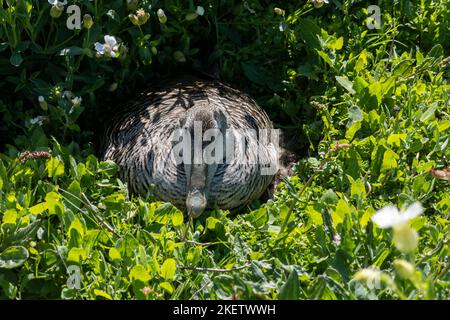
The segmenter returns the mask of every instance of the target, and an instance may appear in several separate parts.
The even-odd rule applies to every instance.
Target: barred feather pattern
[[[172,135],[175,130],[180,129],[191,112],[209,112],[220,111],[226,122],[227,128],[242,130],[274,129],[267,115],[249,96],[220,82],[195,79],[188,79],[170,83],[143,93],[135,100],[114,115],[104,138],[103,159],[113,159],[120,167],[120,178],[127,182],[131,192],[144,195],[151,191],[159,200],[170,202],[180,208],[184,208],[188,189],[188,180],[184,166],[176,163],[174,158],[170,156],[173,146]],[[278,163],[278,145],[272,141],[262,146],[254,135],[247,135],[246,149],[240,149],[245,160],[240,162],[237,156],[227,163],[219,164],[209,186],[207,201],[207,208],[235,209],[245,205],[261,196],[273,179],[274,175],[261,175],[261,163]],[[258,162],[258,157],[263,160]]]

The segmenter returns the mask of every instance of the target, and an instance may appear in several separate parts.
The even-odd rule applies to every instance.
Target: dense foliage
[[[355,0],[305,1],[234,0],[220,1],[131,1],[71,0],[64,6],[61,1],[0,0],[0,167],[0,298],[15,299],[39,298],[90,299],[230,299],[448,299],[450,295],[449,248],[450,232],[449,149],[450,115],[450,0],[420,0],[375,1],[381,11],[381,28],[372,28],[368,2]],[[279,185],[273,201],[252,204],[246,213],[235,215],[222,211],[208,212],[191,224],[187,240],[183,241],[186,217],[169,203],[154,202],[151,198],[130,198],[126,186],[117,179],[117,166],[111,162],[100,162],[95,155],[95,131],[112,107],[136,93],[142,86],[183,69],[213,70],[217,65],[222,79],[250,93],[280,126],[292,135],[302,153],[294,175]],[[399,228],[382,228],[371,220],[376,211],[390,204],[405,209],[417,201],[421,203],[425,211]],[[69,5],[80,8],[80,29],[68,29],[68,23],[76,23],[77,9]]]

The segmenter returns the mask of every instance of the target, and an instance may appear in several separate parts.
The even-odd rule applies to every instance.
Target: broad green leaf
[[[362,227],[366,227],[371,218],[376,211],[375,210],[373,207],[370,207],[366,209],[360,220],[360,223]]]
[[[267,210],[267,208],[263,207],[258,209],[247,215],[247,220],[256,228],[260,228],[267,224],[269,218]]]
[[[13,66],[18,67],[22,64],[23,60],[22,56],[17,52],[16,52],[12,54],[10,58],[10,62]]]
[[[265,80],[262,76],[256,64],[252,63],[246,63],[242,62],[241,65],[245,75],[249,80],[259,85],[264,86],[265,84]]]
[[[438,123],[438,131],[440,132],[444,132],[448,129],[450,128],[450,120],[443,120]]]
[[[316,210],[315,206],[307,206],[305,210],[305,213],[309,215],[315,225],[321,225],[323,224],[323,220],[321,212]]]
[[[3,219],[2,217],[3,224],[11,224],[15,225],[16,221],[18,217],[17,211],[14,209],[7,209],[3,214]]]
[[[334,39],[328,42],[327,45],[330,49],[335,50],[341,50],[343,46],[344,40],[344,39],[345,38],[341,37],[337,39]]]
[[[106,299],[109,300],[113,300],[113,298],[107,293],[101,290],[95,289],[94,288],[94,293],[97,297],[101,297]]]
[[[109,257],[112,261],[117,260],[121,260],[121,255],[118,249],[114,247],[112,247],[111,249],[110,247],[109,253]]]
[[[360,121],[358,122],[354,122],[347,130],[345,135],[346,136],[344,137],[350,141],[354,140],[353,139],[355,134],[360,130],[362,125]]]
[[[174,290],[173,286],[168,282],[162,282],[158,285],[169,294],[172,294]]]
[[[399,157],[395,152],[389,149],[387,149],[384,154],[381,168],[383,170],[388,170],[392,169],[397,168],[398,165],[397,160]]]
[[[35,215],[38,215],[42,213],[43,212],[48,209],[48,204],[47,202],[43,202],[41,203],[36,205],[30,208],[29,207],[29,212]]]
[[[353,94],[357,93],[356,92],[353,88],[353,83],[349,80],[347,76],[337,76],[335,77],[338,83],[350,93]]]
[[[343,199],[339,199],[339,200],[336,206],[336,209],[332,211],[332,218],[334,227],[335,227],[343,222],[346,216],[350,214],[350,208],[346,201]]]
[[[61,201],[62,198],[61,195],[55,192],[49,192],[45,197],[45,202],[47,203],[48,209],[50,214],[56,214],[64,212],[64,207]]]
[[[174,210],[174,213],[172,217],[172,222],[173,226],[177,227],[182,225],[184,220],[183,219],[183,213],[179,210]]]
[[[165,260],[161,267],[161,276],[162,276],[167,280],[173,279],[175,275],[176,267],[176,263],[174,259],[173,259],[170,258]]]
[[[69,236],[72,230],[76,230],[81,237],[84,237],[85,233],[85,228],[83,224],[77,216],[72,222],[68,230],[68,232]]]
[[[371,84],[368,86],[369,92],[372,96],[375,96],[379,107],[380,103],[381,104],[383,96],[383,90],[382,86],[380,82],[375,82]]]
[[[420,118],[421,123],[422,122],[425,122],[431,118],[432,117],[433,117],[439,104],[437,102],[435,103],[434,103],[424,112]]]
[[[67,189],[68,193],[64,193],[66,203],[68,203],[68,207],[74,211],[78,211],[80,210],[80,206],[82,202],[81,197],[81,190],[80,185],[78,181],[74,180],[74,182],[73,180]]]
[[[69,250],[67,261],[73,263],[79,264],[81,259],[82,262],[83,261],[87,259],[87,253],[85,249],[81,248],[74,247]]]
[[[356,62],[355,66],[355,70],[358,72],[359,72],[364,69],[367,64],[367,52],[365,48],[360,54]]]
[[[47,163],[47,168],[48,176],[49,178],[62,176],[64,173],[64,165],[62,161],[55,157],[50,158]]]
[[[300,296],[300,284],[298,279],[298,275],[295,269],[293,269],[290,273],[286,282],[282,287],[280,290],[278,297],[279,300],[298,300]]]
[[[399,147],[400,146],[400,142],[405,140],[407,136],[407,134],[403,133],[401,134],[393,134],[389,135],[388,140],[387,138],[387,142],[390,146],[391,145]]]
[[[363,199],[366,199],[366,192],[364,184],[360,179],[353,180],[352,177],[348,176],[347,176],[349,179],[351,183],[351,187],[350,192],[352,197],[357,196],[355,197],[359,197]]]
[[[317,52],[319,55],[329,66],[333,67],[334,65],[334,60],[331,59],[328,54],[323,51],[319,50],[317,50]]]
[[[140,281],[144,283],[150,280],[151,278],[150,274],[149,273],[145,268],[144,266],[140,265],[135,265],[131,270],[129,274],[129,277],[131,281]]]
[[[23,265],[28,258],[29,257],[29,253],[25,247],[21,246],[11,246],[0,253],[0,268],[7,269],[11,269],[19,267]]]

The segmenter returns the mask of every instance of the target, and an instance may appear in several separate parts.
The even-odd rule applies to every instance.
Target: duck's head
[[[197,108],[188,113],[184,127],[185,130],[190,133],[190,155],[188,163],[184,162],[184,166],[187,179],[187,189],[186,206],[188,213],[194,217],[200,216],[209,205],[212,206],[208,198],[212,179],[217,171],[218,163],[209,159],[205,148],[224,148],[223,139],[205,138],[208,142],[203,140],[206,131],[212,129],[216,129],[216,133],[225,134],[226,122],[223,113],[211,110],[207,108]]]

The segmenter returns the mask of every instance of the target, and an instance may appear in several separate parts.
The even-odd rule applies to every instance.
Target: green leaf
[[[313,205],[315,206],[307,206],[305,210],[305,213],[309,215],[315,225],[321,225],[323,224],[323,220],[321,212],[319,207],[318,204]]]
[[[109,254],[109,258],[113,261],[117,260],[121,260],[121,255],[118,249],[114,247],[112,247],[111,249],[110,247]]]
[[[182,225],[184,220],[183,217],[183,213],[179,210],[174,210],[174,213],[172,217],[172,222],[173,226],[177,227]]]
[[[167,280],[173,279],[175,275],[176,267],[176,263],[174,259],[173,259],[170,258],[165,260],[161,267],[161,276],[162,276]]]
[[[359,178],[355,180],[350,176],[348,174],[347,176],[350,181],[351,185],[350,194],[351,192],[351,197],[359,197],[362,199],[366,199],[366,192],[364,184]]]
[[[43,202],[43,203],[38,204],[30,208],[29,207],[29,212],[35,215],[39,215],[40,214],[46,210],[48,209],[48,204],[47,202]]]
[[[20,66],[23,61],[23,59],[20,53],[16,52],[15,53],[14,52],[10,58],[10,62],[13,66],[18,67]]]
[[[432,58],[436,59],[441,58],[444,54],[444,50],[441,44],[437,44],[428,52],[427,56],[428,58]]]
[[[61,195],[55,192],[49,192],[45,197],[45,202],[47,203],[48,209],[50,214],[56,214],[64,212],[64,207],[61,201]]]
[[[260,228],[267,224],[269,217],[267,210],[267,208],[263,207],[256,210],[247,215],[246,219],[256,228]]]
[[[67,261],[73,263],[79,264],[81,259],[83,261],[87,259],[87,253],[85,249],[76,247],[74,247],[69,250]]]
[[[17,211],[14,209],[7,209],[3,214],[3,219],[2,217],[3,224],[10,224],[15,225],[18,217]]]
[[[331,67],[335,66],[334,65],[334,61],[336,60],[330,58],[328,54],[323,51],[319,50],[316,50],[320,57]]]
[[[434,116],[435,113],[438,106],[438,102],[435,102],[424,112],[420,118],[421,123],[422,122],[425,122],[430,119],[430,118]]]
[[[76,230],[77,232],[81,237],[81,238],[84,237],[85,233],[85,227],[78,217],[76,217],[71,223],[69,228],[68,231],[69,236],[72,230]]]
[[[356,92],[353,88],[353,83],[349,80],[347,76],[337,76],[335,77],[338,83],[349,92],[352,94],[355,94]]]
[[[242,62],[241,65],[245,75],[249,80],[259,85],[264,86],[265,82],[259,71],[257,66],[253,63],[246,63]]]
[[[150,280],[151,278],[150,274],[149,273],[144,266],[140,265],[135,265],[131,270],[129,274],[129,277],[131,281],[140,281],[144,283]]]
[[[334,39],[328,42],[327,45],[330,49],[335,50],[341,50],[343,46],[344,40],[344,39],[345,38],[341,37],[337,39]]]
[[[329,189],[325,192],[324,192],[321,198],[321,202],[324,203],[331,205],[335,205],[338,201],[338,198],[336,194],[332,189]]]
[[[300,296],[300,286],[298,278],[298,274],[294,268],[290,273],[286,282],[282,287],[279,292],[278,299],[283,300],[298,300]]]
[[[440,132],[444,132],[448,129],[450,128],[450,120],[443,120],[438,123],[438,131]]]
[[[80,183],[74,179],[67,189],[68,193],[64,193],[65,197],[65,200],[68,207],[75,212],[80,210],[80,206],[82,202],[81,197],[81,190]]]
[[[29,253],[28,251],[25,247],[21,246],[11,246],[3,251],[0,255],[0,268],[7,269],[11,269],[19,267],[23,265],[28,258],[29,257]]]
[[[365,48],[360,54],[356,62],[355,66],[355,70],[358,72],[359,72],[364,69],[367,64],[367,52]]]
[[[97,297],[101,297],[106,299],[109,300],[113,300],[113,298],[107,293],[101,290],[95,289],[94,288],[94,293]]]
[[[48,176],[49,178],[61,176],[64,174],[64,165],[62,161],[55,157],[50,158],[47,163],[47,168]]]
[[[389,149],[387,149],[384,154],[381,168],[383,170],[388,170],[392,169],[397,168],[398,164],[397,163],[397,159],[399,159],[399,156],[393,151]]]
[[[161,288],[169,294],[172,294],[174,290],[173,286],[168,282],[161,282],[159,285]]]

